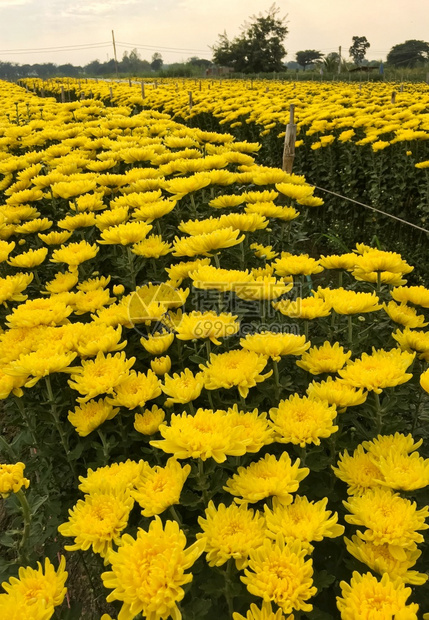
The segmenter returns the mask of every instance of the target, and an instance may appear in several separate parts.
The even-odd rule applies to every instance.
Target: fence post
[[[65,103],[65,95],[64,86],[61,86],[61,103]]]
[[[391,100],[391,104],[395,104],[396,100],[396,93],[397,95],[396,91],[392,91]]]
[[[290,117],[289,122],[286,126],[283,154],[282,169],[289,174],[292,173],[293,164],[295,155],[295,146],[297,127],[294,121],[294,112],[295,104],[290,104]]]

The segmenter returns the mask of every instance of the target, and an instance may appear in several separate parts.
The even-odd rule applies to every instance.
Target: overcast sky
[[[0,60],[22,63],[46,62],[84,64],[95,59],[105,61],[113,56],[111,30],[114,29],[119,60],[125,50],[137,48],[142,58],[151,59],[153,52],[161,52],[165,63],[185,61],[190,55],[211,59],[210,46],[217,42],[218,34],[226,30],[229,39],[240,33],[240,27],[250,16],[265,12],[272,4],[272,0],[0,0]],[[287,15],[289,31],[285,44],[288,53],[286,61],[294,60],[297,50],[316,49],[328,54],[341,46],[346,57],[354,35],[366,36],[371,45],[367,53],[367,59],[384,59],[392,46],[410,39],[429,40],[429,0],[277,0],[281,16]],[[58,48],[43,51],[39,48]]]

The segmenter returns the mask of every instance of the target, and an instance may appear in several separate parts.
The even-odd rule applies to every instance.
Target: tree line
[[[158,76],[175,77],[190,77],[201,74],[213,65],[226,68],[232,72],[255,74],[278,72],[284,72],[288,66],[285,62],[287,54],[284,42],[288,33],[287,16],[281,17],[279,8],[274,3],[266,13],[252,16],[249,21],[243,24],[240,35],[230,40],[226,32],[219,35],[218,40],[211,48],[213,57],[211,61],[193,56],[183,63],[176,63],[165,66],[161,54],[157,52],[153,54],[151,62],[140,58],[137,49],[123,53],[122,59],[117,62],[113,59],[103,62],[95,60],[83,66],[76,66],[69,63],[61,65],[50,63],[21,65],[9,62],[0,62],[0,78],[12,80],[33,76],[42,78],[65,77],[128,75],[145,77],[154,73]],[[310,66],[317,67],[320,71],[333,72],[343,69],[360,69],[369,64],[379,65],[378,62],[367,63],[366,54],[370,44],[365,36],[353,36],[351,45],[348,51],[353,64],[348,63],[336,51],[325,55],[314,49],[301,50],[296,53],[295,64],[305,69]],[[418,40],[409,40],[392,47],[387,56],[386,65],[402,69],[425,65],[429,62],[429,43]]]

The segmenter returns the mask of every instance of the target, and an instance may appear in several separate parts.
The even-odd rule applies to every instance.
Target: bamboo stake
[[[283,155],[282,168],[285,171],[290,174],[292,171],[295,154],[295,143],[296,139],[297,127],[294,123],[294,112],[295,104],[290,104],[290,118],[289,122],[286,126]]]

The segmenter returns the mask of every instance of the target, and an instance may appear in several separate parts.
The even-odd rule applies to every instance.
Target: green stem
[[[192,402],[191,401],[187,403],[187,406],[189,410],[190,415],[195,416],[195,409]]]
[[[207,395],[210,406],[210,407],[214,412],[215,410],[215,408],[212,395],[210,391],[208,389],[207,391]]]
[[[206,476],[204,470],[204,465],[202,460],[198,458],[198,480],[202,488],[202,497],[204,505],[207,506],[209,501],[208,498],[207,491],[205,487],[206,483]]]
[[[351,348],[353,343],[353,331],[352,316],[350,313],[347,317],[348,324],[347,327],[347,338],[349,347]]]
[[[192,207],[193,212],[193,216],[196,220],[197,216],[197,210],[195,201],[193,193],[190,193],[189,195]]]
[[[378,393],[374,392],[375,407],[376,421],[376,431],[378,435],[380,434],[382,430],[383,418],[383,414],[380,401],[380,397]]]
[[[205,343],[207,358],[210,363],[211,351],[211,343],[209,339],[205,339]]]
[[[243,411],[246,411],[246,402],[244,398],[241,393],[239,393],[240,403],[241,406]]]
[[[377,271],[377,279],[376,290],[377,294],[379,294],[381,290],[381,272],[379,271]]]
[[[8,454],[12,461],[17,461],[18,459],[14,451],[10,445],[7,442],[1,434],[0,436],[0,452],[2,452],[6,454]]]
[[[419,389],[419,395],[415,410],[413,416],[412,429],[412,433],[413,435],[417,427],[419,417],[419,413],[420,407],[422,400],[423,390]]]
[[[126,430],[124,425],[123,422],[121,414],[120,414],[114,419],[117,419],[122,441],[123,447],[124,452],[126,457],[128,457],[128,442]]]
[[[308,319],[304,319],[304,332],[305,338],[308,342],[309,336],[309,321]]]
[[[300,461],[301,466],[305,466],[306,458],[307,454],[307,450],[306,446],[302,447],[301,446],[297,446],[297,450],[299,455]]]
[[[338,274],[338,288],[342,288],[343,286],[343,272],[341,269]]]
[[[178,523],[179,527],[182,527],[182,521],[179,515],[175,509],[174,506],[170,506],[169,509],[169,511],[174,520]]]
[[[78,480],[76,472],[75,465],[70,457],[70,452],[66,435],[64,433],[59,417],[53,393],[50,378],[48,374],[45,379],[48,397],[48,401],[50,405],[50,411],[52,416],[62,444],[68,464],[76,482]]]
[[[272,361],[273,363],[273,371],[276,389],[276,399],[279,400],[280,396],[280,388],[279,375],[278,362],[273,359]]]
[[[109,460],[109,446],[104,433],[99,427],[97,430],[98,434],[102,443],[103,450],[104,464],[106,466]]]
[[[214,253],[216,254],[213,254],[214,261],[216,266],[216,268],[220,269],[219,253]]]
[[[132,290],[136,290],[136,275],[134,269],[134,255],[131,250],[130,246],[126,246],[127,263],[128,265],[129,277],[131,285]]]
[[[24,550],[30,533],[31,519],[31,511],[26,497],[21,488],[15,494],[18,499],[20,503],[23,515],[24,523],[23,531],[20,543],[18,549],[19,552],[18,561],[21,565],[23,564],[27,564],[28,562],[27,556]]]
[[[24,406],[20,398],[15,396],[15,401],[26,426],[30,433],[33,443],[33,447],[39,450],[38,443],[35,433],[34,427],[32,421],[32,419],[28,416]]]
[[[229,618],[232,618],[234,610],[233,603],[233,596],[231,591],[232,579],[232,575],[234,567],[234,561],[231,557],[227,562],[225,574],[225,590],[224,590],[226,602],[227,602]]]

